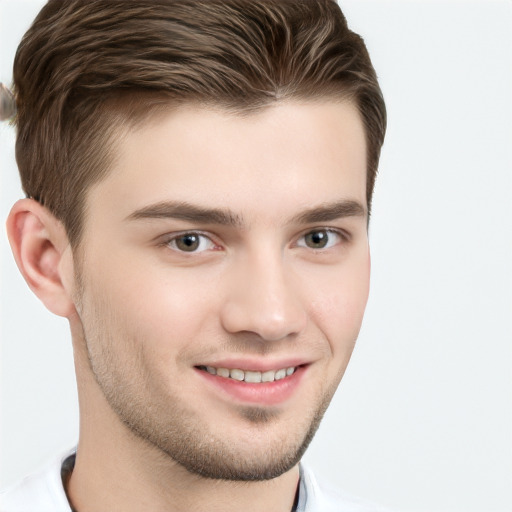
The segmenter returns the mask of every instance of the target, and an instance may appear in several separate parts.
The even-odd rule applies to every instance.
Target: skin
[[[370,266],[365,195],[366,153],[364,131],[357,110],[350,103],[328,101],[278,104],[248,116],[237,116],[218,110],[184,106],[122,137],[117,144],[115,165],[107,177],[88,191],[83,238],[78,251],[71,250],[61,224],[37,203],[23,199],[14,207],[7,225],[18,265],[30,285],[51,311],[69,318],[73,338],[81,415],[80,436],[75,469],[68,485],[69,498],[79,512],[99,510],[223,510],[290,510],[296,495],[299,461],[348,364],[361,324],[368,295]],[[245,369],[278,368],[285,363],[300,367],[288,392],[274,400],[257,390],[250,401],[218,386],[197,367],[223,361]],[[183,215],[183,203],[197,208],[229,211],[228,218]],[[183,233],[194,233],[200,243],[196,251],[185,252]],[[320,236],[328,245],[313,243]]]

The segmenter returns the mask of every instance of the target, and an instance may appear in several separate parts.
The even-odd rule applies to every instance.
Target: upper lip
[[[302,366],[309,363],[304,359],[293,357],[294,358],[275,359],[277,360],[242,358],[231,358],[219,360],[204,362],[196,366],[209,366],[217,368],[222,368],[248,370],[264,372],[266,371],[275,370],[286,368]]]

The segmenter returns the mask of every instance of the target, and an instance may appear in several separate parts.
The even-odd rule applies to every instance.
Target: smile
[[[210,366],[198,366],[198,369],[205,371],[212,375],[216,375],[228,379],[250,383],[262,383],[278,381],[292,375],[296,371],[297,367],[290,367],[273,370],[264,371],[264,372],[248,370],[244,370],[237,368],[230,369],[228,368],[217,368]]]

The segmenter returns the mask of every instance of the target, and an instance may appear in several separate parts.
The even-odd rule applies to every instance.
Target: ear
[[[73,261],[71,249],[63,224],[44,207],[36,201],[31,199],[22,199],[16,203],[11,210],[7,222],[7,232],[16,263],[23,276],[31,289],[50,311],[60,316],[70,317],[75,311],[72,295],[74,279]]]

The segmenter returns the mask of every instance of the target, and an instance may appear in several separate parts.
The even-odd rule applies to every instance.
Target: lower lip
[[[297,367],[293,374],[277,381],[262,383],[248,383],[229,378],[221,377],[196,368],[195,369],[198,374],[210,384],[223,393],[228,395],[238,401],[247,403],[265,405],[276,405],[284,402],[292,396],[297,389],[305,373],[307,365]]]

